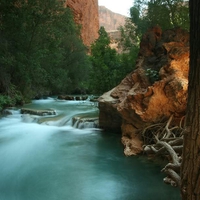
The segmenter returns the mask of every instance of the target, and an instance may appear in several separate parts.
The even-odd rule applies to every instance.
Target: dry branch
[[[168,177],[164,178],[164,182],[173,185],[171,186],[176,186],[180,187],[181,184],[180,173],[181,157],[178,157],[182,154],[183,142],[183,130],[182,126],[184,118],[181,119],[179,126],[172,126],[171,124],[173,120],[173,114],[168,120],[168,121],[161,123],[153,124],[143,129],[141,133],[144,138],[145,141],[144,152],[148,154],[152,154],[156,155],[167,156],[169,160],[169,162],[162,170],[162,172],[166,173]]]

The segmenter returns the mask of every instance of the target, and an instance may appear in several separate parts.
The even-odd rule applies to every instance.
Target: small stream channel
[[[40,116],[22,115],[18,109],[12,110],[12,115],[5,116],[0,119],[0,200],[180,200],[179,190],[164,184],[162,181],[164,175],[160,172],[163,164],[153,161],[148,160],[145,156],[135,157],[125,157],[123,153],[123,147],[120,141],[120,136],[113,133],[107,133],[103,132],[97,128],[92,128],[91,124],[81,129],[72,126],[73,117],[82,115],[92,117],[98,116],[98,109],[90,101],[63,101],[50,98],[46,100],[36,100],[23,107],[30,108],[45,109],[52,108],[56,110],[56,116]]]

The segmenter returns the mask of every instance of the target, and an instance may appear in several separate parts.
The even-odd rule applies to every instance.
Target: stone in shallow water
[[[72,122],[72,126],[76,128],[82,129],[87,128],[98,128],[99,126],[99,118],[97,117],[87,117],[75,116],[74,118],[73,116]]]
[[[24,108],[21,109],[21,114],[28,114],[41,116],[50,115],[56,115],[56,111],[53,109],[44,109],[40,110],[36,109]]]
[[[4,110],[3,109],[1,113],[3,114],[1,115],[12,115],[13,114],[11,110],[5,109]]]

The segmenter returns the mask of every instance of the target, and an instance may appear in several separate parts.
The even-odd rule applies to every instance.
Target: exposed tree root
[[[173,114],[166,122],[154,124],[151,125],[142,130],[141,133],[144,139],[145,144],[144,147],[144,152],[148,154],[159,156],[165,156],[168,158],[169,162],[161,171],[167,174],[167,176],[163,181],[173,186],[178,186],[179,188],[181,184],[180,173],[181,158],[183,145],[183,127],[182,129],[183,117],[180,121],[180,122],[179,126],[172,126],[171,123],[173,119]]]

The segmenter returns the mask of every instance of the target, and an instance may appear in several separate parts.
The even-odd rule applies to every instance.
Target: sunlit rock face
[[[81,36],[85,45],[89,47],[98,37],[99,24],[98,7],[98,0],[67,0],[66,3],[66,5],[72,9],[74,16],[75,22],[81,25]]]
[[[103,26],[107,32],[116,31],[117,31],[120,26],[124,26],[125,24],[126,18],[127,17],[117,13],[115,13],[108,9],[104,6],[99,6],[99,20],[100,26]]]
[[[122,123],[117,125],[122,131],[122,143],[126,146],[124,151],[126,155],[134,155],[142,152],[142,139],[138,131],[150,124],[160,122],[161,120],[168,119],[173,113],[175,120],[180,119],[185,114],[186,106],[188,80],[189,60],[189,33],[179,28],[163,31],[158,27],[155,27],[148,30],[141,40],[140,49],[134,71],[126,76],[121,82],[121,83],[109,92],[100,97],[99,101],[100,111],[100,127],[107,129],[110,126],[104,122],[109,122],[109,116],[112,114],[106,112],[112,110],[107,108],[110,107],[117,112],[117,119],[119,115]],[[106,110],[103,109],[106,104]],[[108,119],[104,119],[107,115]],[[111,102],[108,100],[112,98]]]

